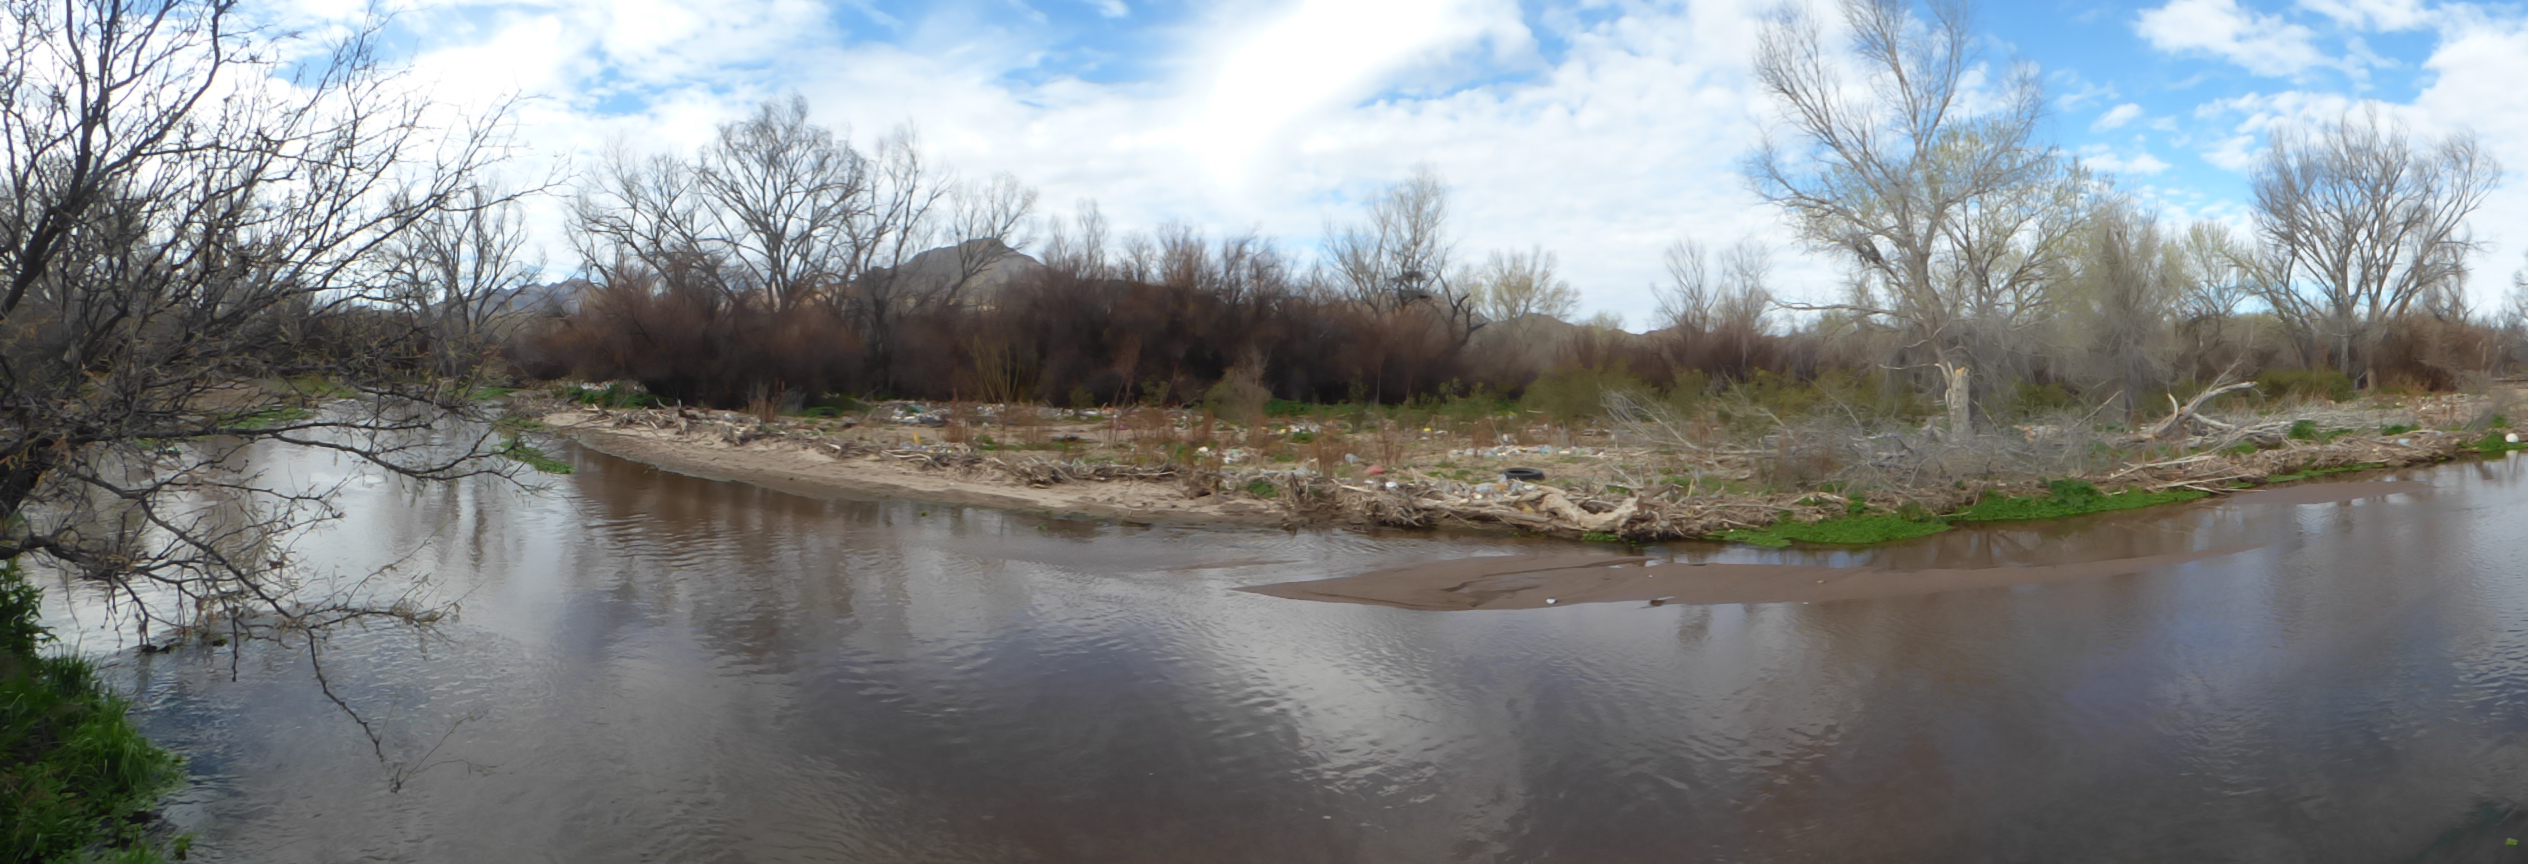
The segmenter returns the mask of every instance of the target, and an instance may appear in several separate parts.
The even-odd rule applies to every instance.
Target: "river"
[[[490,478],[417,488],[321,455],[266,453],[259,465],[313,482],[348,478],[343,518],[300,544],[310,561],[354,571],[396,560],[462,612],[427,638],[397,628],[338,634],[324,644],[325,677],[381,738],[378,747],[317,688],[307,653],[262,643],[141,656],[90,587],[48,585],[52,621],[142,704],[145,731],[188,756],[192,782],[167,811],[209,861],[1425,862],[1430,861],[2518,861],[2528,811],[2528,459],[2404,472],[2427,490],[2315,505],[2198,504],[2050,523],[1967,530],[1881,550],[1833,552],[1683,546],[1650,553],[1696,561],[1983,567],[2232,548],[2240,551],[2129,575],[1874,599],[1709,606],[1611,603],[1511,611],[1420,611],[1262,596],[1234,589],[1445,559],[1572,548],[1464,535],[1140,526],[905,502],[818,499],[678,475],[575,449],[576,473],[527,491]]]

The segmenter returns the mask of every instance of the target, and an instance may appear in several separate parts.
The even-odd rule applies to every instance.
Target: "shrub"
[[[2337,402],[2350,401],[2354,396],[2354,384],[2348,376],[2334,370],[2311,369],[2307,370],[2269,370],[2257,376],[2257,390],[2270,399],[2293,398],[2311,399],[2322,398]]]
[[[14,562],[0,563],[0,861],[90,861],[101,849],[117,860],[148,861],[163,860],[141,835],[146,813],[182,779],[177,758],[144,739],[129,719],[127,703],[103,689],[88,664],[74,657],[42,657],[36,652],[49,635],[36,620],[38,590],[24,582]]]
[[[1542,413],[1559,422],[1569,425],[1584,423],[1604,416],[1604,394],[1611,390],[1648,392],[1649,386],[1630,373],[1622,363],[1614,366],[1558,369],[1540,376],[1528,386],[1520,401],[1524,408]]]

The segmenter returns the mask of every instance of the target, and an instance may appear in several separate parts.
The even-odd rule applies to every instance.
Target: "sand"
[[[812,497],[898,498],[1063,515],[1081,515],[1130,521],[1211,524],[1281,525],[1288,519],[1279,509],[1261,501],[1214,495],[1190,499],[1181,486],[1165,482],[1118,481],[1031,487],[997,476],[969,476],[876,457],[839,457],[792,442],[773,440],[737,445],[657,429],[600,425],[595,414],[562,411],[542,419],[552,431],[598,452],[689,476],[743,482]]]

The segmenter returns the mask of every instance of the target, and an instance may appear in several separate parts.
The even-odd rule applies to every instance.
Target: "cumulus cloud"
[[[2119,154],[2104,145],[2093,145],[2080,150],[2080,161],[2089,168],[2125,175],[2146,177],[2159,174],[2170,169],[2171,165],[2144,150],[2129,156]]]
[[[2123,103],[2105,112],[2089,127],[2094,132],[2103,132],[2123,127],[2143,115],[2143,109],[2137,103]]]
[[[2342,27],[2389,32],[2418,29],[2430,23],[2431,15],[2419,0],[2300,0],[2300,6],[2325,16]]]
[[[2242,9],[2235,0],[2173,0],[2162,6],[2143,11],[2136,19],[2135,29],[2153,48],[2170,53],[2208,53],[2263,76],[2291,76],[2328,62],[2328,58],[2313,45],[2314,31],[2278,16]]]
[[[638,7],[590,0],[557,0],[538,6],[463,11],[474,24],[428,40],[414,62],[451,98],[474,101],[512,90],[533,96],[519,128],[532,155],[518,170],[590,167],[617,144],[638,153],[689,150],[758,100],[799,91],[817,119],[865,141],[903,123],[916,128],[934,163],[969,177],[1005,172],[1039,188],[1051,214],[1093,198],[1119,229],[1146,229],[1176,218],[1219,232],[1258,230],[1306,254],[1329,219],[1354,219],[1364,194],[1427,163],[1452,183],[1466,252],[1540,244],[1559,253],[1589,312],[1645,313],[1664,244],[1685,235],[1724,244],[1750,234],[1787,251],[1778,272],[1791,296],[1832,291],[1832,270],[1792,252],[1780,220],[1737,179],[1736,162],[1760,140],[1766,109],[1748,83],[1747,64],[1764,0],[1631,9],[1619,16],[1543,16],[1554,57],[1547,59],[1511,0],[1399,0],[1374,5],[1317,0],[1214,8],[1167,27],[1168,46],[1139,73],[1092,81],[1080,68],[1046,61],[1064,37],[989,12],[946,5],[856,35],[802,0],[640,0]],[[556,205],[543,216],[556,269],[566,269]],[[418,17],[426,27],[454,14],[441,7]]]

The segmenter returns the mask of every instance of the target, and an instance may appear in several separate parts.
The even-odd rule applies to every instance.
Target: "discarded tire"
[[[1526,482],[1537,482],[1543,480],[1545,476],[1542,470],[1531,468],[1507,468],[1502,473],[1504,480],[1512,480]]]

